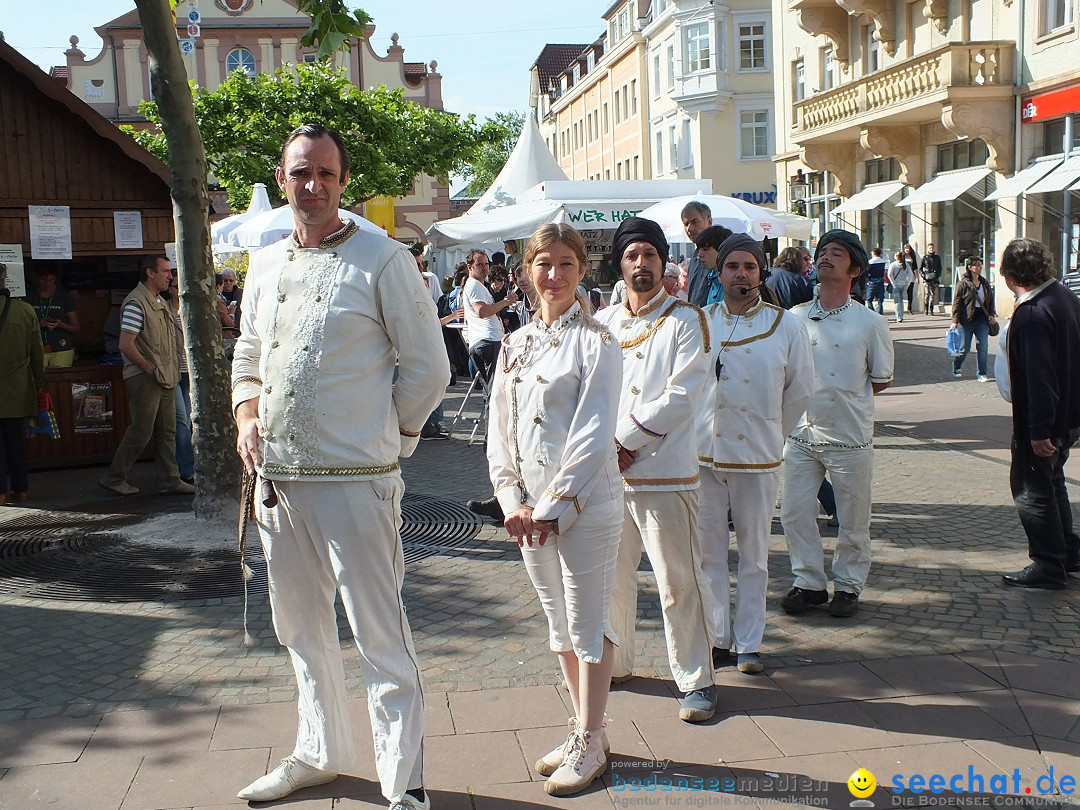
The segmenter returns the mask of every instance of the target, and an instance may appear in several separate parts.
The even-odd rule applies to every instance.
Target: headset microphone
[[[752,291],[757,290],[766,285],[763,281],[757,285],[749,286],[737,286],[736,288],[740,294],[744,296],[748,295]]]

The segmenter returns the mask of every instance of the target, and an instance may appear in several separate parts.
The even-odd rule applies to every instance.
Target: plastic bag
[[[961,329],[957,326],[948,329],[946,335],[946,346],[949,356],[954,357],[959,356],[963,351],[962,347],[963,343],[963,337]]]

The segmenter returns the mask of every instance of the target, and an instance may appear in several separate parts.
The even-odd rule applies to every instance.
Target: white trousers
[[[812,447],[787,439],[785,446],[784,492],[781,509],[781,517],[788,546],[796,587],[818,591],[827,589],[828,581],[824,568],[824,552],[817,521],[817,493],[827,470],[835,492],[839,530],[831,567],[837,589],[859,595],[865,585],[871,563],[870,527],[873,466],[873,448],[851,449]]]
[[[586,663],[598,664],[603,656],[603,643],[606,636],[614,644],[620,643],[608,618],[618,547],[622,498],[597,503],[590,500],[565,535],[549,535],[543,546],[525,544],[521,550],[527,572],[535,588],[548,621],[550,649],[555,652],[574,652],[578,659]]]
[[[275,482],[279,504],[270,510],[258,504],[256,515],[267,562],[273,622],[279,641],[288,648],[296,675],[299,694],[299,728],[293,755],[307,765],[334,772],[350,771],[357,762],[346,699],[345,676],[335,614],[335,594],[339,590],[359,651],[373,736],[377,771],[384,796],[393,802],[410,789],[422,787],[423,698],[418,665],[400,594],[404,570],[400,533],[400,501],[405,487],[399,475],[374,480],[343,482],[321,481]]]
[[[629,675],[634,668],[638,591],[638,567],[644,547],[656,577],[663,616],[669,663],[674,680],[681,691],[687,692],[713,685],[714,679],[711,658],[711,636],[708,623],[708,595],[701,565],[702,555],[697,529],[698,491],[627,491],[612,608],[612,623],[621,642],[616,654],[613,672],[617,675]]]
[[[744,473],[704,469],[702,476],[699,528],[701,538],[705,577],[712,595],[711,627],[717,648],[730,648],[733,644],[738,653],[758,652],[765,628],[769,540],[779,478],[779,470],[757,473]],[[728,525],[729,508],[735,528],[738,556],[734,618],[732,623],[729,562],[730,535]]]

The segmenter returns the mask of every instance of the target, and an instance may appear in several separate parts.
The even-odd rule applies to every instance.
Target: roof
[[[72,115],[83,120],[96,135],[115,144],[125,156],[141,164],[171,188],[172,182],[171,173],[167,166],[140,146],[129,136],[122,132],[84,101],[68,90],[64,84],[52,78],[11,46],[0,38],[0,62],[7,64],[11,69],[25,77],[44,96],[66,108]]]
[[[544,46],[532,67],[537,70],[540,90],[546,92],[555,78],[578,58],[583,52],[593,46],[589,43],[583,44],[549,44]]]
[[[403,68],[404,78],[410,84],[414,86],[418,85],[427,74],[427,65],[422,62],[403,62]]]

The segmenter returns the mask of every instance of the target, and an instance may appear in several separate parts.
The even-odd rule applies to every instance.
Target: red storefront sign
[[[1026,98],[1022,101],[1021,118],[1023,123],[1031,123],[1059,117],[1073,112],[1080,111],[1080,84],[1069,87]]]

